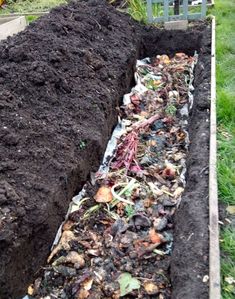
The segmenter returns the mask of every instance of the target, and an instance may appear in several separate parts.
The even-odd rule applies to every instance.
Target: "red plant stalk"
[[[150,125],[157,120],[163,117],[161,116],[163,115],[157,114],[156,114],[152,116],[148,119],[142,120],[144,121],[140,121],[136,123],[132,126],[133,128],[133,130],[137,130],[142,129]]]
[[[139,144],[139,138],[137,132],[133,131],[132,131],[126,135],[123,141],[118,147],[116,154],[116,162],[113,163],[112,168],[117,169],[119,169],[124,166],[128,172],[129,168],[130,169],[132,161],[134,160],[137,152],[138,142]]]
[[[134,161],[137,167],[137,169],[141,170],[140,166],[137,164],[136,157],[139,140],[139,130],[147,127],[157,120],[161,118],[161,115],[157,114],[146,120],[138,122],[132,126],[132,131],[127,134],[124,139],[122,143],[119,144],[115,157],[116,157],[116,161],[112,164],[112,168],[115,169],[119,169],[124,166],[126,169],[126,171],[130,170],[132,162]]]

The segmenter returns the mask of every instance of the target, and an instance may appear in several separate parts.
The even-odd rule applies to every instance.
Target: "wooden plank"
[[[188,21],[186,20],[178,20],[180,21],[176,21],[164,22],[164,28],[167,30],[187,30],[188,26]]]
[[[216,133],[217,129],[216,116],[216,72],[215,31],[215,18],[213,18],[212,23],[212,35],[211,56],[212,54],[211,63],[211,100],[210,123],[210,153],[209,168],[210,172],[209,177],[209,235],[210,239],[209,244],[209,272],[210,282],[209,299],[220,299],[220,261],[219,238],[219,229],[218,202],[218,197],[217,174],[217,142]]]
[[[5,18],[0,18],[0,25],[5,24],[7,22],[9,22],[16,19],[16,17],[9,17]]]
[[[152,3],[159,4],[163,4],[164,2],[164,0],[151,0]]]
[[[184,20],[184,16],[182,15],[175,15],[173,16],[169,16],[169,18],[168,22],[173,21],[175,21]],[[192,20],[200,20],[201,18],[201,14],[199,13],[196,13],[188,15],[188,19],[189,21]],[[153,18],[153,19],[152,23],[163,22],[164,22],[164,17],[157,17]]]
[[[40,16],[48,14],[50,12],[46,11],[48,12],[28,12],[16,13],[6,14],[2,14],[1,13],[0,18],[9,17],[25,16]]]
[[[11,36],[25,29],[26,25],[26,20],[24,16],[20,16],[22,17],[17,17],[11,18],[13,17],[8,18],[0,19],[0,40],[4,40],[5,39],[9,36]]]

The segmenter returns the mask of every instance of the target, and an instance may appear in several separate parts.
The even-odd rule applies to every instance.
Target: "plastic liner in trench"
[[[149,58],[137,61],[135,77],[136,85],[129,94],[124,95],[124,104],[120,110],[120,119],[108,144],[102,165],[97,173],[92,175],[92,179],[72,201],[65,222],[61,225],[54,242],[52,251],[48,259],[49,264],[42,274],[28,290],[29,295],[38,298],[118,298],[129,295],[136,298],[149,298],[153,296],[164,299],[171,298],[171,285],[169,273],[169,263],[174,240],[173,231],[173,216],[180,203],[181,197],[185,187],[186,159],[189,144],[188,131],[188,117],[193,105],[192,87],[194,66],[197,61],[197,53],[192,58],[183,53],[177,53],[172,59],[165,55],[160,55],[150,60]]]

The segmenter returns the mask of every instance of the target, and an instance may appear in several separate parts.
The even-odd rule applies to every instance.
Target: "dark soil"
[[[200,52],[199,61],[195,74],[195,104],[191,122],[190,138],[192,142],[188,164],[189,169],[188,187],[176,216],[175,245],[171,263],[173,298],[203,299],[208,297],[208,286],[202,282],[203,276],[208,273],[208,176],[205,168],[208,164],[209,105],[210,61],[210,38],[207,34],[210,28],[203,24],[184,32],[173,32],[141,27],[127,16],[120,13],[103,1],[83,1],[55,9],[47,16],[32,24],[23,32],[0,44],[0,110],[1,120],[0,137],[0,277],[0,299],[20,298],[36,272],[45,262],[57,228],[63,219],[71,199],[88,179],[90,171],[97,170],[107,143],[117,119],[117,108],[123,95],[131,85],[134,65],[137,57],[153,56],[157,54],[171,54],[181,51],[192,55],[195,49]]]
[[[133,22],[110,7],[98,2],[91,1],[87,3],[72,4],[65,8],[54,9],[50,14],[31,25],[23,32],[0,45],[0,113],[1,117],[0,142],[0,181],[1,231],[0,286],[0,299],[18,298],[24,291],[32,276],[44,262],[59,224],[63,219],[72,196],[79,190],[86,181],[91,171],[95,171],[99,165],[108,140],[117,119],[117,107],[122,96],[128,90],[132,77],[132,68],[138,55],[140,39]]]

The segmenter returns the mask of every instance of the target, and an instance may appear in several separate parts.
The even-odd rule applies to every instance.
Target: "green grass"
[[[235,262],[235,249],[234,251],[235,245],[235,235],[233,230],[231,226],[230,228],[229,226],[225,228],[223,232],[223,239],[221,241],[221,247],[223,250],[224,251],[229,254],[231,259]],[[235,269],[234,270],[235,272]]]
[[[65,0],[19,0],[17,1],[8,1],[9,4],[7,5],[5,9],[0,9],[0,14],[16,13],[31,12],[38,12],[47,11],[54,7],[65,3],[69,1]]]
[[[235,279],[235,235],[234,230],[232,227],[228,227],[223,230],[223,231],[221,243],[221,248],[225,254],[225,257],[222,257],[221,262],[221,267],[222,287],[223,291],[222,298],[225,299],[230,299],[235,298],[235,284],[229,284],[225,279],[229,277]]]
[[[127,0],[128,6],[128,13],[136,20],[144,24],[148,23],[147,22],[147,9],[146,0]],[[153,15],[154,17],[159,16],[163,16],[163,10],[161,5],[159,4],[153,4]],[[170,9],[170,14],[173,14],[173,9]]]
[[[140,22],[146,23],[147,21],[147,12],[146,1],[142,0],[128,0],[128,11],[131,16],[136,20]]]
[[[30,23],[38,19],[39,17],[40,16],[28,15],[30,16],[26,16],[26,19],[28,23]]]
[[[226,119],[230,117],[229,115],[233,113],[229,109],[227,114],[225,109],[222,105],[221,110],[218,106],[218,114],[224,112],[225,116],[225,125],[220,124],[218,135],[218,172],[219,192],[219,196],[220,200],[227,204],[234,205],[235,203],[234,197],[235,195],[235,170],[234,172],[235,166],[235,129],[231,123],[226,124]],[[223,101],[227,98],[222,97]]]
[[[226,277],[235,277],[235,264],[231,259],[227,258],[226,259],[222,258],[221,261],[222,261],[221,268],[222,286],[222,299],[234,299],[235,297],[235,289],[234,284],[228,284],[225,280]]]
[[[215,0],[215,7],[209,12],[216,16],[216,36],[216,44],[217,98],[218,137],[218,176],[219,198],[221,202],[230,205],[235,205],[235,87],[235,35],[234,31],[235,25],[235,1],[227,0]],[[232,224],[221,229],[221,271],[222,299],[231,299],[235,298],[235,284],[229,284],[225,279],[231,277],[235,280],[235,228]]]

